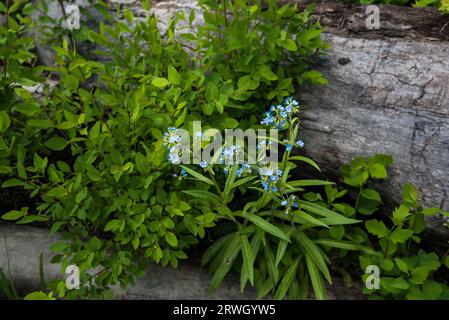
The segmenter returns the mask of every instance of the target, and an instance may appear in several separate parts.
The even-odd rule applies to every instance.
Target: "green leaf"
[[[287,235],[283,233],[280,229],[275,226],[262,218],[251,213],[246,213],[243,218],[246,218],[265,231],[279,238],[288,242],[290,242],[290,241]]]
[[[360,195],[367,199],[372,200],[377,202],[381,202],[381,197],[379,193],[376,190],[372,189],[362,189]]]
[[[397,228],[391,233],[390,238],[393,242],[398,243],[404,243],[412,236],[414,232],[412,230],[406,229],[401,229]]]
[[[324,223],[328,225],[351,224],[358,223],[361,221],[354,219],[348,218],[340,214],[330,210],[320,205],[313,203],[305,201],[299,200],[300,208],[311,212],[319,215],[325,217],[325,219],[320,220]]]
[[[208,191],[202,190],[188,190],[182,192],[185,193],[189,195],[199,199],[203,199],[216,202],[216,203],[220,203],[220,197]]]
[[[380,238],[386,237],[388,234],[388,230],[382,221],[377,220],[373,219],[375,220],[370,220],[365,222],[365,228],[366,226],[368,232]]]
[[[50,149],[56,151],[60,151],[64,149],[66,147],[67,143],[63,138],[59,137],[54,137],[45,142],[45,146],[46,146]]]
[[[230,185],[230,189],[233,189],[248,182],[253,180],[257,178],[256,176],[249,176],[242,179],[238,180]]]
[[[323,254],[315,243],[311,241],[309,237],[303,232],[297,232],[296,235],[297,240],[300,245],[304,250],[307,255],[311,258],[323,275],[330,284],[332,281],[329,270],[323,257]]]
[[[401,271],[405,273],[408,273],[408,267],[407,263],[402,259],[400,258],[396,258],[394,259],[396,264]]]
[[[53,298],[41,291],[36,291],[38,292],[32,292],[28,294],[24,297],[24,300],[55,300],[55,298]]]
[[[333,182],[321,180],[317,180],[309,179],[307,180],[301,180],[289,181],[288,184],[289,186],[294,187],[317,186],[327,185],[331,185],[336,184]]]
[[[275,299],[280,300],[285,296],[293,281],[296,277],[296,272],[298,268],[300,258],[297,258],[290,266],[282,279],[275,296]]]
[[[409,208],[405,205],[402,204],[402,205],[394,210],[393,214],[393,218],[399,221],[402,221],[406,219],[410,214]]]
[[[221,263],[217,270],[214,274],[211,281],[210,291],[215,291],[221,283],[233,264],[234,260],[237,256],[240,251],[241,247],[240,236],[237,234],[233,234],[233,237],[229,240],[227,242],[225,247],[225,251],[222,257]]]
[[[291,39],[286,39],[285,43],[284,41],[284,46],[287,50],[292,51],[297,51],[297,47],[295,41]]]
[[[213,181],[212,180],[197,172],[187,167],[181,165],[182,168],[186,170],[185,171],[197,179],[210,185],[214,185]]]
[[[207,264],[213,257],[217,255],[218,251],[225,245],[227,241],[236,235],[236,233],[231,233],[221,238],[213,243],[206,251],[203,255],[202,257],[201,264],[203,266]]]
[[[36,127],[44,129],[51,128],[54,126],[52,121],[48,120],[40,119],[35,119],[31,120],[28,120],[26,124],[32,127]]]
[[[376,251],[369,247],[356,244],[347,241],[328,239],[319,239],[314,241],[317,244],[319,244],[331,247],[347,250],[351,250],[362,251],[368,254],[374,255]]]
[[[71,245],[65,242],[59,241],[60,242],[56,242],[51,245],[50,250],[54,252],[62,252]]]
[[[275,267],[279,267],[278,266],[284,256],[285,253],[288,245],[288,242],[284,240],[279,241],[279,242],[276,254]]]
[[[301,82],[306,81],[316,85],[320,85],[327,84],[328,82],[328,80],[324,77],[322,73],[316,70],[311,70],[303,73],[300,78],[301,80]]]
[[[306,260],[307,268],[312,285],[315,295],[318,300],[322,300],[326,299],[326,288],[322,277],[314,261],[307,252],[305,255]]]
[[[180,75],[175,68],[171,65],[169,65],[168,68],[168,78],[169,82],[176,85],[180,84],[181,80],[181,76]]]
[[[27,184],[19,179],[13,178],[6,181],[2,184],[2,188],[13,187],[19,186],[23,186]]]
[[[169,243],[171,246],[176,247],[178,245],[178,241],[174,233],[170,232],[168,232],[165,234],[165,238],[168,244]]]
[[[422,284],[427,278],[429,274],[429,269],[426,267],[419,267],[412,270],[411,271],[411,277],[410,282],[416,284]]]
[[[5,214],[3,214],[1,218],[5,220],[16,220],[22,217],[27,213],[25,212],[16,210],[12,210]]]
[[[295,210],[297,211],[293,211],[292,214],[296,215],[301,218],[315,225],[320,226],[327,228],[329,228],[329,226],[323,222],[316,218],[310,215],[305,212],[300,210]]]
[[[254,278],[253,255],[251,249],[250,244],[246,235],[242,233],[241,238],[241,244],[242,250],[243,262],[245,266],[245,271],[247,272],[247,276],[252,286],[253,284],[254,286]]]
[[[263,65],[261,66],[260,66],[259,70],[263,78],[264,77],[266,79],[271,81],[278,80],[278,79],[277,75],[273,72],[271,70],[268,65]]]
[[[165,78],[157,77],[153,79],[151,83],[158,88],[163,88],[170,84],[170,82]]]
[[[408,206],[414,206],[417,202],[417,191],[416,187],[412,184],[410,183],[406,183],[403,187],[402,195],[403,195],[404,204],[405,204]]]
[[[391,287],[403,290],[409,289],[410,285],[403,277],[399,277],[399,278],[394,279],[390,284]]]
[[[8,114],[4,111],[0,111],[0,133],[4,133],[9,127],[11,122]]]
[[[317,164],[311,159],[307,157],[301,156],[292,156],[288,159],[291,160],[293,160],[305,162],[307,163],[319,171],[321,171],[321,170]]]
[[[25,224],[35,222],[42,222],[49,221],[50,217],[45,216],[33,215],[27,215],[15,223],[20,224]]]

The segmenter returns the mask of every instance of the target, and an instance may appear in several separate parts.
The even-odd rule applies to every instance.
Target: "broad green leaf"
[[[166,78],[156,77],[158,78],[154,78],[151,83],[158,88],[163,88],[170,84],[170,83]]]
[[[221,238],[213,243],[206,251],[203,255],[201,261],[201,265],[203,266],[207,264],[213,257],[217,255],[218,251],[224,246],[229,239],[234,237],[237,233],[231,233]]]
[[[325,300],[327,295],[326,292],[326,288],[322,277],[320,272],[315,263],[314,259],[307,253],[305,255],[306,260],[307,268],[312,285],[315,295],[318,300]]]
[[[275,299],[280,300],[284,297],[293,281],[296,277],[296,273],[299,264],[300,258],[297,258],[290,266],[282,279],[275,296]]]
[[[301,156],[292,156],[288,159],[291,160],[293,160],[305,162],[307,163],[319,171],[321,171],[321,170],[317,164],[311,159],[307,157]]]
[[[410,214],[409,208],[405,205],[401,204],[400,207],[396,208],[393,212],[393,218],[399,221],[401,221],[407,218]]]
[[[375,219],[373,220],[369,220],[365,222],[365,228],[366,226],[368,232],[380,238],[386,237],[388,234],[388,230],[382,221],[380,221]]]
[[[165,235],[165,240],[166,238],[167,243],[174,247],[176,247],[178,245],[178,241],[175,234],[171,232],[167,232]]]
[[[11,122],[8,114],[4,111],[0,111],[0,133],[2,133],[6,131],[9,127]]]
[[[45,142],[45,146],[46,146],[50,149],[56,151],[60,151],[64,149],[67,145],[67,144],[66,140],[60,137],[54,137]]]
[[[375,254],[375,250],[372,249],[366,246],[364,246],[350,242],[346,241],[329,239],[318,239],[314,241],[316,244],[320,244],[326,246],[342,249],[347,250],[351,250],[362,251],[367,254]]]
[[[254,278],[253,255],[251,249],[250,244],[246,235],[242,233],[241,238],[241,244],[242,250],[243,262],[245,266],[245,270],[248,274],[247,275],[251,285],[254,285]]]
[[[372,189],[362,189],[361,193],[360,194],[367,199],[372,200],[379,202],[381,202],[381,197],[379,193],[376,190]]]
[[[336,183],[328,181],[320,180],[316,180],[310,179],[308,180],[301,180],[289,181],[288,184],[289,185],[293,187],[298,187],[313,186],[332,185]]]
[[[2,215],[2,219],[7,220],[16,220],[22,217],[27,213],[25,212],[16,210],[12,210],[7,213]]]
[[[221,264],[217,270],[214,274],[212,278],[210,288],[210,292],[213,292],[221,283],[226,275],[229,271],[234,261],[241,249],[240,235],[234,233],[234,236],[230,239],[226,245],[226,250],[222,258]]]
[[[202,190],[187,190],[182,192],[185,193],[191,196],[199,199],[203,199],[216,202],[216,203],[220,203],[220,198],[216,195],[208,191]]]
[[[304,248],[305,253],[313,260],[318,268],[330,284],[332,281],[329,270],[323,257],[323,255],[319,248],[310,239],[304,232],[299,231],[295,235],[300,246]]]
[[[391,233],[390,238],[393,242],[398,243],[404,243],[412,236],[414,232],[411,230],[407,229],[403,229],[397,228]]]
[[[279,238],[288,242],[290,242],[290,241],[286,234],[285,234],[277,227],[270,223],[264,219],[251,213],[246,213],[244,217],[245,218],[249,220],[262,229],[267,232]]]
[[[185,171],[197,179],[210,185],[214,185],[213,181],[212,180],[197,172],[187,167],[181,165],[182,168],[186,170]]]
[[[50,128],[54,127],[53,122],[49,120],[39,119],[35,119],[31,120],[28,120],[26,124],[32,127],[36,127],[44,129]]]
[[[175,68],[171,65],[169,65],[168,68],[168,78],[169,82],[176,85],[180,84],[181,80],[181,76],[180,75]]]

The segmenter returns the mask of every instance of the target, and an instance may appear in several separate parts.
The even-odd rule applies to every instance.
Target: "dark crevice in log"
[[[413,40],[419,39],[421,41],[449,41],[449,14],[444,15],[436,8],[432,7],[418,8],[390,5],[378,5],[380,14],[380,29],[376,30],[369,30],[366,26],[365,21],[368,15],[365,13],[366,5],[359,5],[354,3],[326,0],[315,1],[305,0],[280,0],[279,3],[283,4],[287,3],[291,4],[296,3],[301,9],[312,3],[316,3],[316,7],[314,15],[317,20],[325,27],[327,32],[342,36],[371,39],[399,38]]]

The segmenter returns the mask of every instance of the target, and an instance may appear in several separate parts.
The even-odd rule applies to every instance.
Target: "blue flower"
[[[180,143],[182,139],[181,140],[181,136],[178,133],[178,129],[174,127],[169,127],[167,132],[164,133],[163,138],[163,145],[169,149],[171,148],[178,143]]]
[[[281,202],[282,207],[283,206],[287,206],[288,202],[288,201],[285,200]]]
[[[276,185],[280,179],[282,175],[283,171],[278,168],[274,168],[267,166],[260,166],[259,169],[260,179],[261,183],[265,190],[274,192],[278,191],[278,189]]]
[[[303,147],[304,146],[304,142],[300,139],[297,141],[296,141],[295,145],[298,147]]]
[[[288,143],[285,145],[287,151],[290,152],[292,149],[292,145]]]
[[[228,175],[229,171],[228,168],[225,167],[223,170],[224,174],[227,175]]]
[[[298,208],[298,204],[295,202],[293,202],[292,205],[293,207]]]
[[[181,172],[181,176],[185,177],[186,175],[187,177],[187,171],[184,169],[182,169]]]
[[[251,166],[248,164],[243,164],[240,169],[237,170],[237,176],[240,177],[245,174],[247,174],[245,173],[251,174],[252,170],[251,171]]]
[[[178,154],[177,153],[173,153],[170,151],[168,155],[168,161],[173,164],[179,164],[181,162]]]
[[[194,133],[194,136],[198,138],[203,138],[205,137],[204,133],[200,132],[202,131],[198,131]]]
[[[208,164],[204,161],[201,161],[200,164],[201,169],[202,168],[206,168]]]

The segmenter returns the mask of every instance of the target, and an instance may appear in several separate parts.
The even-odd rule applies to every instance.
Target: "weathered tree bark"
[[[180,264],[178,270],[168,267],[164,268],[159,265],[151,264],[146,271],[144,276],[137,279],[136,284],[122,290],[118,284],[112,288],[118,299],[136,299],[140,300],[153,299],[214,299],[221,300],[244,299],[256,299],[255,290],[248,286],[244,293],[240,294],[239,278],[237,274],[229,274],[214,294],[210,295],[208,291],[210,284],[211,276],[206,269],[201,267],[199,261],[194,259],[188,261]],[[60,239],[60,235],[50,236],[47,230],[31,227],[0,223],[0,266],[7,275],[9,265],[11,272],[11,277],[20,293],[25,294],[40,288],[39,255],[43,253],[43,268],[46,281],[54,279],[60,279],[64,277],[59,265],[49,263],[54,254],[49,249],[53,242]],[[328,285],[328,292],[329,298],[334,300],[363,299],[358,279],[354,276],[354,284],[351,288],[346,287],[341,279],[334,277],[332,285]]]
[[[316,16],[327,30],[323,38],[332,45],[332,49],[317,67],[330,82],[324,87],[302,87],[299,94],[304,101],[303,122],[303,134],[307,147],[306,152],[327,171],[337,175],[339,166],[357,156],[378,153],[389,153],[395,158],[389,179],[380,185],[385,197],[395,202],[400,201],[402,185],[408,181],[414,183],[420,191],[420,197],[424,204],[449,210],[449,30],[445,27],[449,20],[449,16],[442,16],[435,8],[408,8],[392,6],[380,6],[380,30],[368,30],[365,25],[365,6],[322,1],[317,4]],[[436,235],[449,235],[443,217],[428,217],[428,227]]]

